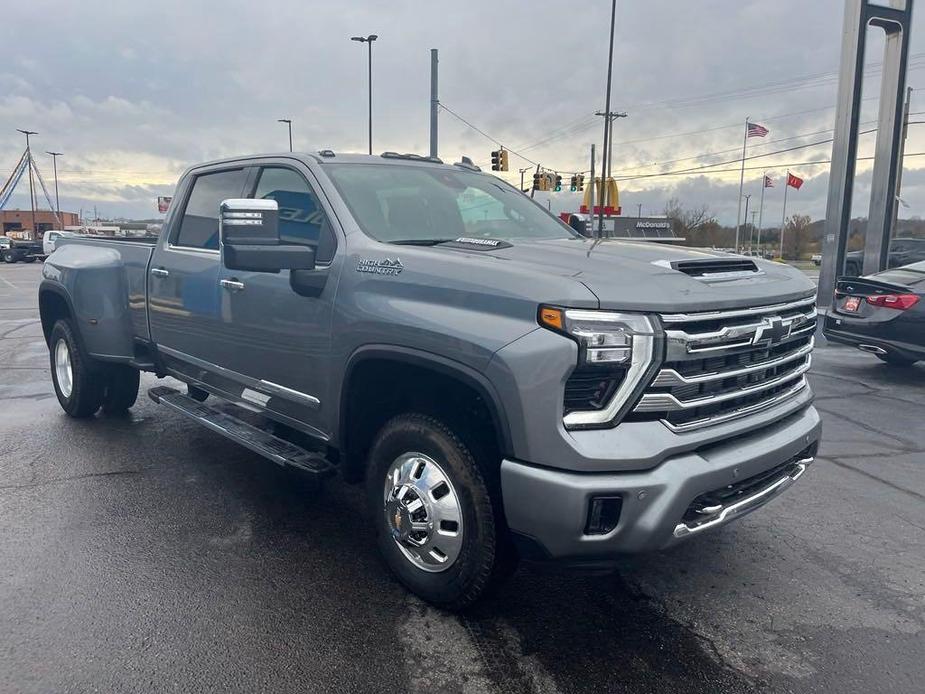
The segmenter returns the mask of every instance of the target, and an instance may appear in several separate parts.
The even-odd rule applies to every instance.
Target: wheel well
[[[70,317],[70,309],[65,299],[55,291],[46,290],[39,293],[39,305],[42,328],[46,343],[50,340],[52,330],[56,322],[61,319]]]
[[[488,474],[496,474],[504,448],[497,411],[484,394],[466,378],[424,365],[386,358],[369,358],[362,361],[350,371],[344,389],[340,437],[343,451],[342,474],[349,482],[362,480],[368,453],[375,435],[390,418],[404,412],[416,412],[432,415],[442,420],[473,448],[476,459],[493,467]]]

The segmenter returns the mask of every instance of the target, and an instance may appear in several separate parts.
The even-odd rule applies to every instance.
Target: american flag
[[[765,137],[769,132],[769,130],[763,126],[755,123],[747,122],[747,137]]]
[[[766,175],[764,177],[763,186],[766,188],[774,187],[773,181],[771,177]]]

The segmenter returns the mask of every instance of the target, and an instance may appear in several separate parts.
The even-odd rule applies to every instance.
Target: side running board
[[[149,390],[148,395],[154,402],[163,405],[236,442],[256,453],[280,465],[289,465],[309,473],[323,475],[334,471],[334,466],[320,453],[307,450],[256,427],[230,414],[199,402],[170,387],[160,386]]]

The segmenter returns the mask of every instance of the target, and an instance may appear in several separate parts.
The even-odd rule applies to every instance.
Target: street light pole
[[[351,37],[351,40],[368,44],[368,106],[369,110],[368,137],[369,139],[368,152],[371,156],[373,152],[372,145],[372,44],[379,36],[372,34],[365,37],[357,36]]]
[[[33,236],[35,237],[39,234],[36,227],[35,208],[35,201],[33,175],[32,158],[30,144],[30,136],[39,134],[37,132],[21,129],[17,129],[17,131],[24,134],[26,138],[27,165],[29,170],[30,199],[31,208],[32,230]]]
[[[58,182],[56,162],[57,157],[63,154],[60,152],[45,151],[45,152],[53,157],[53,163],[55,187],[55,195],[56,213],[60,223],[60,208],[58,186]]]
[[[289,151],[291,152],[293,151],[292,138],[292,123],[291,119],[278,119],[278,122],[287,124],[288,128],[289,146]]]

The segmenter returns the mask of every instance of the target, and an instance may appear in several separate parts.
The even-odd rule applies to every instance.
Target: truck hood
[[[670,263],[686,260],[735,259],[742,257],[718,251],[660,244],[609,239],[552,239],[548,240],[514,240],[511,247],[498,249],[482,254],[535,271],[539,277],[550,274],[571,278],[583,284],[596,295],[602,308],[647,311],[715,310],[797,299],[813,293],[815,286],[804,273],[788,265],[751,258],[760,271],[743,277],[719,279],[699,278],[674,269]]]

